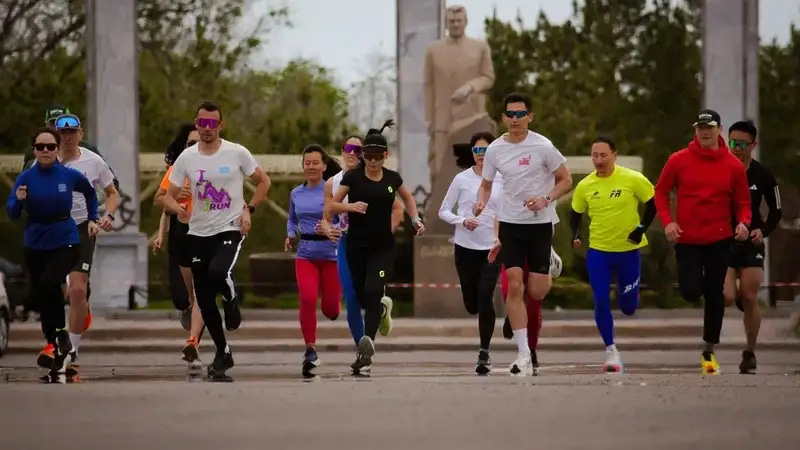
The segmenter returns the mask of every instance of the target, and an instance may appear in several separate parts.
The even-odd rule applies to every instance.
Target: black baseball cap
[[[52,125],[55,120],[60,116],[66,114],[72,114],[68,107],[60,104],[53,104],[46,110],[45,117],[45,124],[49,124]]]
[[[363,141],[362,150],[363,152],[380,153],[388,151],[387,139],[377,130],[371,130],[365,137]]]
[[[721,118],[719,114],[715,111],[710,109],[704,109],[698,113],[696,120],[693,125],[695,127],[702,125],[714,126],[721,127]]]

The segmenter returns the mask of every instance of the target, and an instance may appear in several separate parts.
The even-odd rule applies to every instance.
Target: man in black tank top
[[[751,196],[752,216],[750,237],[745,241],[735,241],[732,245],[728,270],[724,289],[726,305],[736,302],[737,307],[744,312],[744,324],[747,340],[747,347],[743,352],[740,373],[754,373],[757,365],[754,352],[761,321],[761,315],[758,299],[758,292],[762,283],[765,251],[764,241],[776,228],[782,217],[779,189],[775,178],[767,168],[752,158],[752,152],[757,144],[757,127],[750,121],[741,121],[733,124],[729,130],[729,146],[732,152],[746,167]],[[762,197],[768,208],[767,218],[763,219],[760,212]]]

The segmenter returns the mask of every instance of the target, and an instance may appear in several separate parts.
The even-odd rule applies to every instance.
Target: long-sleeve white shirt
[[[493,183],[491,196],[483,212],[478,216],[479,226],[471,231],[462,224],[466,219],[474,218],[473,212],[482,178],[472,167],[463,171],[456,175],[450,185],[439,210],[439,216],[443,221],[455,225],[455,231],[452,242],[462,247],[475,250],[487,250],[491,248],[494,242],[494,221],[499,200],[502,195],[502,182],[501,177],[497,176]]]

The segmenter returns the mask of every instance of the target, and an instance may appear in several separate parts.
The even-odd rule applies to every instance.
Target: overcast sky
[[[333,70],[343,87],[362,78],[357,66],[365,55],[378,49],[391,56],[395,55],[396,29],[395,0],[259,0],[252,15],[264,14],[269,5],[288,4],[291,12],[292,28],[278,30],[269,37],[269,41],[262,51],[254,57],[254,65],[281,66],[289,60],[300,57],[315,60],[323,66]],[[468,35],[484,38],[483,21],[496,8],[499,17],[503,20],[515,20],[518,10],[529,24],[534,22],[540,10],[545,12],[552,21],[564,21],[571,13],[571,0],[461,0],[455,3],[466,6],[469,16]],[[800,0],[760,0],[760,31],[762,42],[776,38],[784,43],[787,39],[791,23],[800,24]]]

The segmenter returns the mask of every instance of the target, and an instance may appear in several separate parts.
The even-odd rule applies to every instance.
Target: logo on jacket
[[[61,184],[58,184],[58,191],[61,192],[67,192],[67,185],[63,183],[59,183]]]

